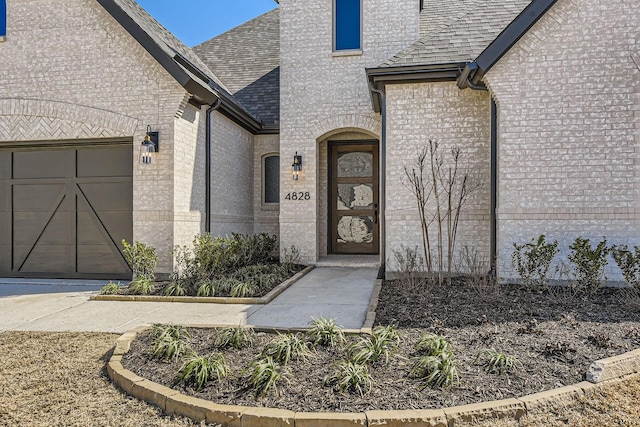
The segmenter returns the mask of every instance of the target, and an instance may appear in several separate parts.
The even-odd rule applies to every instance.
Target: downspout
[[[205,118],[206,122],[205,129],[205,232],[210,234],[211,228],[211,114],[219,108],[221,104],[221,100],[219,97],[212,106],[207,109]]]
[[[371,86],[371,91],[379,95],[381,99],[381,111],[382,123],[380,147],[380,169],[379,174],[380,178],[379,201],[379,212],[380,244],[381,271],[384,275],[386,262],[386,224],[385,220],[386,200],[386,95],[384,91]]]
[[[497,202],[497,105],[491,96],[491,120],[490,151],[490,249],[490,274],[495,277],[497,270],[496,261],[497,263],[497,220],[496,216]],[[479,68],[477,63],[473,62],[466,65],[459,78],[457,84],[460,89],[468,88],[475,90],[488,91],[487,87],[474,84],[471,80],[477,72]]]
[[[490,273],[492,277],[496,277],[497,271],[497,218],[496,214],[497,206],[497,182],[498,178],[497,171],[498,166],[497,151],[497,106],[493,98],[491,98],[491,141],[490,146],[491,155],[490,193],[491,191],[490,200],[490,262],[491,268]]]

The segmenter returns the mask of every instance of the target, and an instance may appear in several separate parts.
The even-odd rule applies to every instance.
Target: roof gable
[[[267,123],[275,123],[279,118],[280,13],[280,9],[276,8],[199,45],[195,46],[193,50],[202,60],[224,83],[231,93],[253,113]]]
[[[262,123],[255,117],[236,99],[229,92],[219,79],[195,53],[170,32],[161,25],[133,0],[95,0],[103,6],[124,29],[141,44],[168,73],[189,93],[193,95],[193,99],[196,103],[212,105],[219,99],[221,103],[220,110],[242,126],[255,133],[259,133],[262,129]]]

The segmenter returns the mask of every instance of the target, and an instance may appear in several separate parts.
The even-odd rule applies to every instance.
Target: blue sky
[[[143,0],[136,1],[164,26],[173,33],[188,46],[194,46],[268,11],[278,6],[274,0]]]

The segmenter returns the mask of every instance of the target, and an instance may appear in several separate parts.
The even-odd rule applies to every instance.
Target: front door
[[[331,253],[368,254],[375,254],[379,253],[378,198],[378,142],[357,141],[355,142],[330,142],[330,205],[329,209],[330,223],[330,245],[329,249]]]

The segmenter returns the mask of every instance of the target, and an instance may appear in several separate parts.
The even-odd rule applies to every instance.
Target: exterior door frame
[[[379,141],[373,140],[348,140],[328,141],[328,231],[328,245],[327,250],[329,254],[361,254],[376,255],[380,253],[380,199],[379,146]],[[373,245],[369,248],[358,247],[356,243],[338,248],[337,239],[338,235],[337,230],[338,218],[342,212],[354,215],[371,216],[373,220]],[[341,181],[345,183],[354,183],[365,180],[372,183],[374,193],[373,207],[369,209],[346,211],[337,211],[337,184]],[[341,151],[353,150],[357,152],[360,148],[364,151],[371,151],[373,155],[373,173],[371,178],[337,178],[337,154]]]

